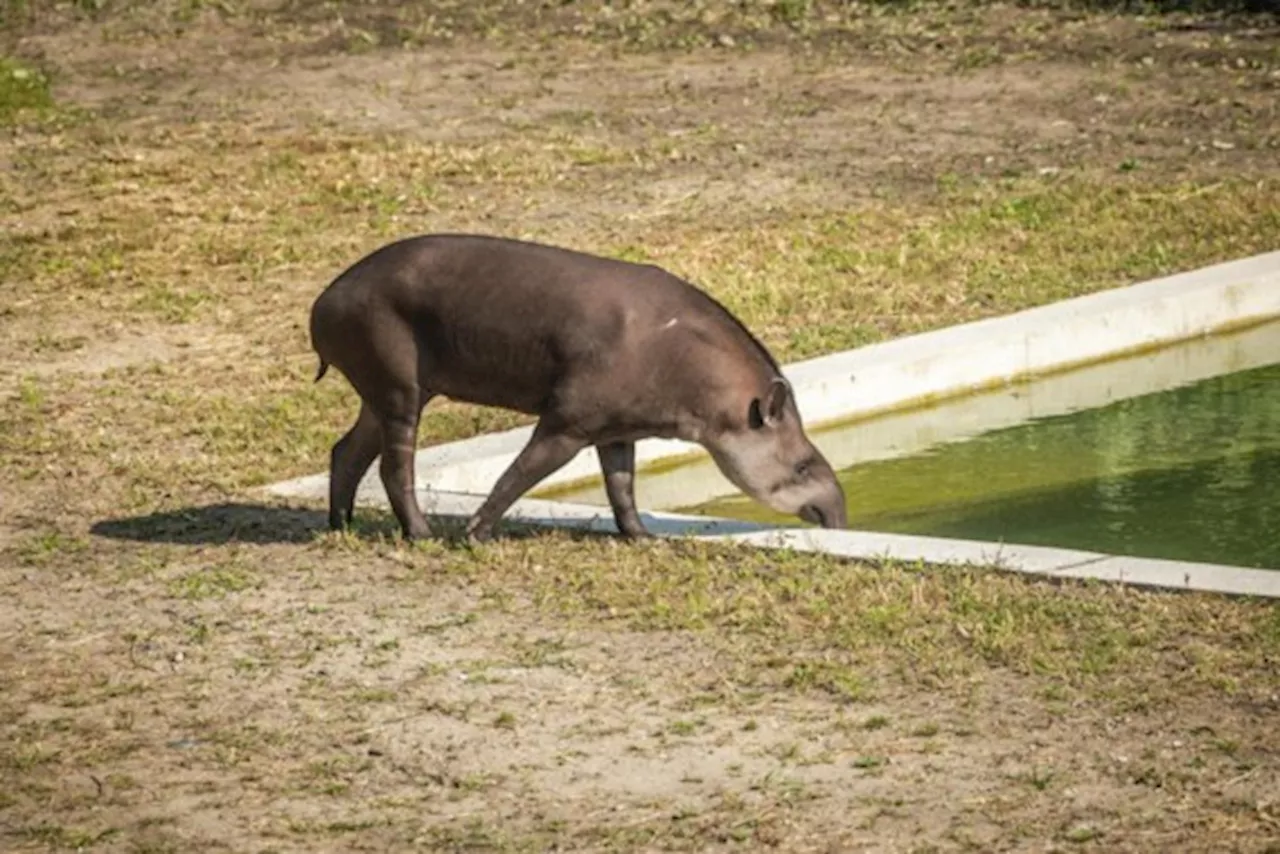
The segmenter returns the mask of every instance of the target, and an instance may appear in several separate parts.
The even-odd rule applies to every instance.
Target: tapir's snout
[[[800,507],[795,513],[804,521],[829,529],[843,529],[848,527],[846,496],[835,472],[818,451],[813,448],[811,461],[807,467],[809,476],[805,489],[798,495]]]
[[[798,514],[801,519],[828,529],[843,529],[848,527],[845,498],[842,491],[836,483],[831,490],[832,494],[820,500],[803,505]]]

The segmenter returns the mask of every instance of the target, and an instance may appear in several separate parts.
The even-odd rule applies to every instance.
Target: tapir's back
[[[604,319],[600,315],[624,310],[633,314],[673,308],[698,296],[698,292],[676,277],[659,268],[529,242],[471,235],[430,235],[409,246],[417,308],[460,320],[480,314],[486,326],[493,311],[505,312],[524,322],[546,321],[558,327],[568,320]]]
[[[662,269],[529,242],[466,234],[438,234],[404,239],[375,251],[344,272],[319,299],[315,311],[347,316],[341,326],[378,326],[365,331],[370,335],[388,335],[398,319],[411,325],[416,346],[427,359],[434,391],[459,399],[538,412],[564,373],[614,361],[633,363],[680,359],[690,345],[711,340],[717,348],[741,351],[750,361],[773,361],[731,315],[699,290]],[[682,323],[684,327],[663,339],[668,346],[642,353],[628,352],[640,334]]]

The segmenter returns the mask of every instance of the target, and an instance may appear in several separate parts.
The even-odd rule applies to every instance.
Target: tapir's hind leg
[[[389,502],[407,540],[421,539],[431,536],[430,528],[417,502],[415,487],[415,456],[417,432],[422,409],[430,398],[429,393],[419,393],[416,389],[411,393],[406,391],[390,395],[378,415],[381,432],[381,445],[380,474]]]
[[[634,489],[635,461],[635,442],[620,442],[597,446],[597,453],[604,475],[606,492],[619,530],[624,536],[631,538],[648,537],[649,533],[641,521],[635,502]]]
[[[379,452],[381,441],[381,427],[376,417],[367,405],[362,405],[356,423],[333,447],[331,454],[331,468],[329,494],[329,525],[332,530],[340,530],[351,523],[355,496],[360,482]]]
[[[492,537],[493,527],[509,507],[525,492],[546,477],[569,462],[587,444],[584,440],[562,433],[557,426],[550,426],[544,418],[537,425],[529,442],[498,480],[491,493],[467,524],[467,536],[474,541],[483,541]]]

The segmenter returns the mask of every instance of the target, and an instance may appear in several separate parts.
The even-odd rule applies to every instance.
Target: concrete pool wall
[[[1002,316],[910,336],[784,366],[806,424],[821,446],[822,427],[911,409],[1045,375],[1062,372],[1280,318],[1280,252],[1272,252]],[[697,445],[654,438],[637,444],[638,496],[656,533],[724,537],[754,545],[811,549],[864,559],[892,558],[925,562],[995,564],[1011,570],[1054,574],[1083,572],[1085,577],[1118,578],[1141,584],[1280,596],[1280,573],[1157,561],[1008,545],[838,531],[787,529],[657,512],[663,507],[684,506],[733,491]],[[418,450],[416,458],[417,483],[425,512],[466,513],[478,503],[527,441],[531,426]],[[538,486],[536,495],[519,502],[506,517],[542,524],[614,528],[608,509],[539,499],[600,480],[595,453],[589,448]],[[645,491],[650,472],[677,467],[695,467],[703,495],[689,494],[687,477],[669,494]],[[266,487],[269,495],[323,500],[329,475],[320,473]],[[387,505],[375,464],[360,485],[358,504]]]

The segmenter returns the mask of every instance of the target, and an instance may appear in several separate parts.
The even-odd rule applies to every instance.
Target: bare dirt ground
[[[552,534],[516,537],[481,548],[399,544],[383,516],[347,538],[320,534],[320,509],[265,505],[251,487],[319,469],[355,409],[339,381],[312,387],[304,312],[327,279],[382,240],[411,231],[480,229],[656,258],[718,290],[785,359],[998,312],[1199,263],[1277,247],[1280,33],[1272,18],[1141,17],[965,4],[909,13],[782,2],[756,5],[630,4],[613,11],[591,4],[176,4],[18,15],[4,30],[6,55],[50,73],[55,114],[15,121],[0,140],[5,220],[0,308],[0,845],[4,850],[201,851],[513,850],[1052,851],[1280,851],[1280,615],[1272,604],[1036,582],[979,571],[922,570]],[[509,426],[515,419],[447,403],[427,417],[424,442]]]

